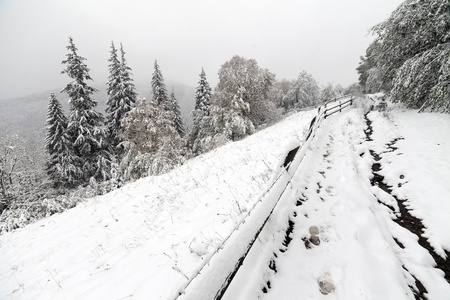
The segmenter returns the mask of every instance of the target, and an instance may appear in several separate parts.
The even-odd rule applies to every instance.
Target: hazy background
[[[110,42],[123,43],[129,65],[132,69],[136,83],[149,88],[141,93],[149,93],[153,62],[157,59],[165,78],[192,87],[196,86],[201,67],[205,68],[208,80],[213,88],[217,83],[217,73],[221,65],[235,54],[256,59],[259,65],[276,73],[278,78],[295,79],[302,69],[310,73],[322,84],[329,82],[346,86],[357,81],[356,67],[361,56],[373,38],[367,35],[370,27],[386,19],[402,0],[269,0],[229,0],[225,1],[205,0],[148,0],[0,0],[0,99],[16,97],[63,87],[69,80],[67,76],[60,74],[63,67],[61,63],[67,52],[68,36],[72,36],[81,56],[85,57],[96,86],[104,86],[107,80]]]

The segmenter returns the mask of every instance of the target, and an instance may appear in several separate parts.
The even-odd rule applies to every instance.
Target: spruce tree
[[[125,53],[121,44],[121,61],[119,61],[116,48],[112,42],[111,45],[111,56],[109,60],[110,64],[109,67],[110,73],[107,90],[109,96],[107,104],[107,125],[109,133],[109,145],[110,143],[112,153],[114,153],[117,159],[124,150],[119,146],[122,141],[121,136],[123,132],[121,121],[125,114],[131,110],[131,106],[136,100],[136,96],[135,87],[132,81],[131,74],[131,69],[127,65],[125,57]]]
[[[169,99],[167,95],[167,92],[162,74],[156,60],[155,61],[154,66],[154,70],[152,78],[152,85],[153,101],[160,107],[161,107],[166,110],[169,110]]]
[[[121,43],[121,73],[122,83],[123,89],[122,87],[123,99],[123,105],[122,103],[123,112],[122,117],[131,110],[131,105],[137,101],[137,95],[135,91],[135,86],[133,82],[132,76],[131,69],[127,64],[125,57],[125,52]]]
[[[79,159],[74,154],[72,150],[72,146],[68,138],[66,131],[68,121],[63,112],[61,104],[53,93],[50,93],[47,115],[46,126],[47,135],[46,133],[45,147],[50,157],[46,167],[47,173],[53,182],[54,187],[66,186],[67,187],[73,187],[78,184],[80,173],[77,173],[79,163]]]
[[[46,143],[45,147],[50,156],[56,153],[61,152],[61,144],[62,138],[65,133],[67,126],[67,119],[63,112],[62,107],[60,103],[57,99],[54,93],[51,93],[49,97],[49,103],[47,113],[46,128],[47,132],[46,137]]]
[[[118,114],[118,109],[121,101],[120,97],[121,81],[120,66],[120,62],[118,59],[117,50],[115,47],[113,42],[111,42],[111,49],[109,61],[109,74],[107,85],[107,92],[108,96],[106,112],[106,124],[108,128],[109,137],[108,141],[113,151],[119,142],[118,137],[118,130],[120,126],[120,117]]]
[[[89,70],[84,62],[85,58],[78,55],[72,38],[70,36],[67,48],[69,52],[63,62],[66,66],[62,72],[68,75],[72,80],[62,91],[69,95],[70,113],[68,121],[67,132],[68,138],[73,148],[73,153],[82,162],[77,167],[76,173],[84,175],[79,179],[83,183],[87,183],[91,177],[102,180],[110,179],[110,155],[108,151],[106,142],[107,132],[103,125],[103,115],[93,109],[98,103],[92,99],[92,94],[97,90],[89,85],[85,82],[92,79],[89,74]]]
[[[58,171],[61,155],[63,153],[66,146],[64,143],[66,140],[64,141],[67,124],[67,119],[64,114],[61,105],[54,94],[52,92],[49,97],[49,103],[47,113],[46,127],[47,135],[46,133],[45,147],[50,158],[47,164],[47,173],[56,186],[60,185],[61,177]]]
[[[202,68],[200,75],[199,85],[196,90],[195,103],[195,110],[201,110],[207,114],[208,115],[209,114],[209,110],[211,94],[211,89],[206,79],[206,75],[204,69]]]
[[[172,120],[174,124],[174,126],[180,137],[184,137],[185,133],[185,131],[182,120],[180,108],[173,89],[172,87],[172,92],[170,96],[169,105],[170,105],[169,109],[173,114]]]
[[[196,155],[202,153],[203,148],[197,145],[201,145],[200,140],[205,136],[212,136],[214,132],[210,125],[210,105],[211,89],[207,81],[205,73],[203,67],[202,70],[199,76],[200,76],[199,84],[196,90],[195,99],[195,107],[191,114],[193,118],[193,125],[189,133],[186,137],[186,144],[188,148],[192,150],[193,154]]]

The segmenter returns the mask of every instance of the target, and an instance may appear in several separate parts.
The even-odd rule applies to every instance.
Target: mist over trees
[[[38,148],[34,149],[16,137],[1,137],[0,145],[0,233],[15,229],[35,220],[72,207],[81,199],[104,193],[121,186],[124,182],[131,181],[147,176],[155,176],[171,170],[193,157],[209,151],[224,144],[242,139],[258,130],[281,119],[282,115],[302,108],[314,106],[330,98],[340,96],[342,88],[329,84],[321,89],[311,75],[303,71],[296,80],[277,80],[274,73],[258,66],[256,60],[242,57],[236,55],[222,65],[218,73],[219,83],[213,92],[202,67],[193,99],[192,124],[189,129],[184,126],[174,87],[169,96],[162,71],[156,59],[153,66],[150,100],[138,97],[132,76],[132,71],[127,63],[122,43],[119,50],[112,41],[108,62],[109,76],[106,83],[107,100],[104,115],[97,110],[97,89],[88,84],[92,80],[84,57],[80,56],[74,42],[70,36],[62,73],[68,75],[70,82],[61,90],[68,98],[68,112],[66,117],[63,106],[54,93],[49,95],[47,108],[45,152]]]
[[[407,107],[418,108],[422,111],[428,108],[432,111],[437,111],[450,113],[449,97],[450,93],[449,85],[450,71],[450,3],[446,0],[422,0],[418,1],[408,0],[402,3],[391,15],[388,20],[373,27],[372,32],[376,37],[375,41],[369,46],[357,69],[361,86],[368,92],[386,91],[390,93],[393,101],[405,103]]]

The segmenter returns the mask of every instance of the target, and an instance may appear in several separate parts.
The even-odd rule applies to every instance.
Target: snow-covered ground
[[[450,127],[450,116],[388,107],[386,112],[371,112],[365,117],[363,108],[349,108],[324,120],[302,161],[295,164],[282,179],[291,178],[286,190],[225,295],[226,299],[415,299],[412,290],[420,290],[430,299],[450,299],[450,286],[441,270],[433,267],[434,259],[420,243],[425,239],[442,258],[450,251]],[[192,160],[163,176],[145,178],[106,195],[89,200],[64,213],[56,215],[0,237],[0,299],[173,299],[244,218],[257,202],[280,173],[280,166],[286,154],[294,145],[302,144],[314,111],[296,114],[239,142],[229,144]],[[408,208],[410,214],[422,220],[425,229],[420,238],[409,231],[398,220],[404,213],[403,206]],[[201,299],[208,291],[196,289],[195,281],[180,298]],[[391,189],[387,192],[374,182],[374,168]],[[225,247],[218,253],[225,257],[233,257]],[[266,200],[274,202],[269,193]],[[421,283],[426,291],[418,287]]]
[[[450,120],[447,115],[431,114],[419,114],[415,111],[396,109],[385,112],[371,111],[366,117],[373,122],[372,142],[366,134],[367,122],[362,112],[354,109],[328,119],[321,127],[307,157],[293,175],[289,194],[276,210],[227,291],[225,299],[415,299],[413,290],[420,296],[425,296],[429,299],[450,299],[450,284],[445,280],[443,271],[433,267],[435,263],[429,252],[418,244],[418,237],[394,221],[402,217],[396,201],[391,195],[372,183],[373,175],[372,164],[381,163],[381,172],[388,186],[394,186],[392,193],[401,199],[407,199],[406,204],[427,228],[422,236],[427,238],[437,253],[445,255],[443,249],[449,250],[450,206],[450,134]],[[400,137],[404,138],[395,144],[396,150],[390,149],[387,144]],[[383,157],[377,162],[371,154],[371,150]],[[427,291],[420,295],[420,283]],[[393,211],[382,203],[392,206]]]
[[[305,111],[292,116],[239,142],[231,143],[189,161],[184,165],[163,176],[145,178],[106,195],[89,200],[68,211],[37,222],[17,231],[0,236],[0,299],[119,299],[130,296],[139,299],[168,299],[184,281],[185,277],[191,277],[208,254],[214,251],[221,241],[245,215],[279,170],[280,161],[292,145],[301,142],[316,111]]]

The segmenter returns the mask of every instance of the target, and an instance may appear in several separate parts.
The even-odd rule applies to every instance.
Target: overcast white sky
[[[221,65],[235,54],[248,58],[256,59],[260,67],[269,68],[279,78],[294,79],[304,69],[323,85],[329,82],[346,86],[357,81],[356,69],[360,57],[373,39],[367,32],[370,27],[388,18],[390,14],[402,1],[396,0],[184,0],[0,0],[0,98],[15,97],[62,87],[69,81],[68,76],[60,74],[63,67],[61,63],[67,52],[68,37],[72,36],[81,56],[85,57],[96,85],[106,84],[108,73],[108,62],[111,39],[117,44],[123,43],[128,61],[137,83],[150,83],[154,60],[157,59],[165,78],[196,87],[201,67],[205,68],[208,80],[213,87],[218,83],[217,73]]]

